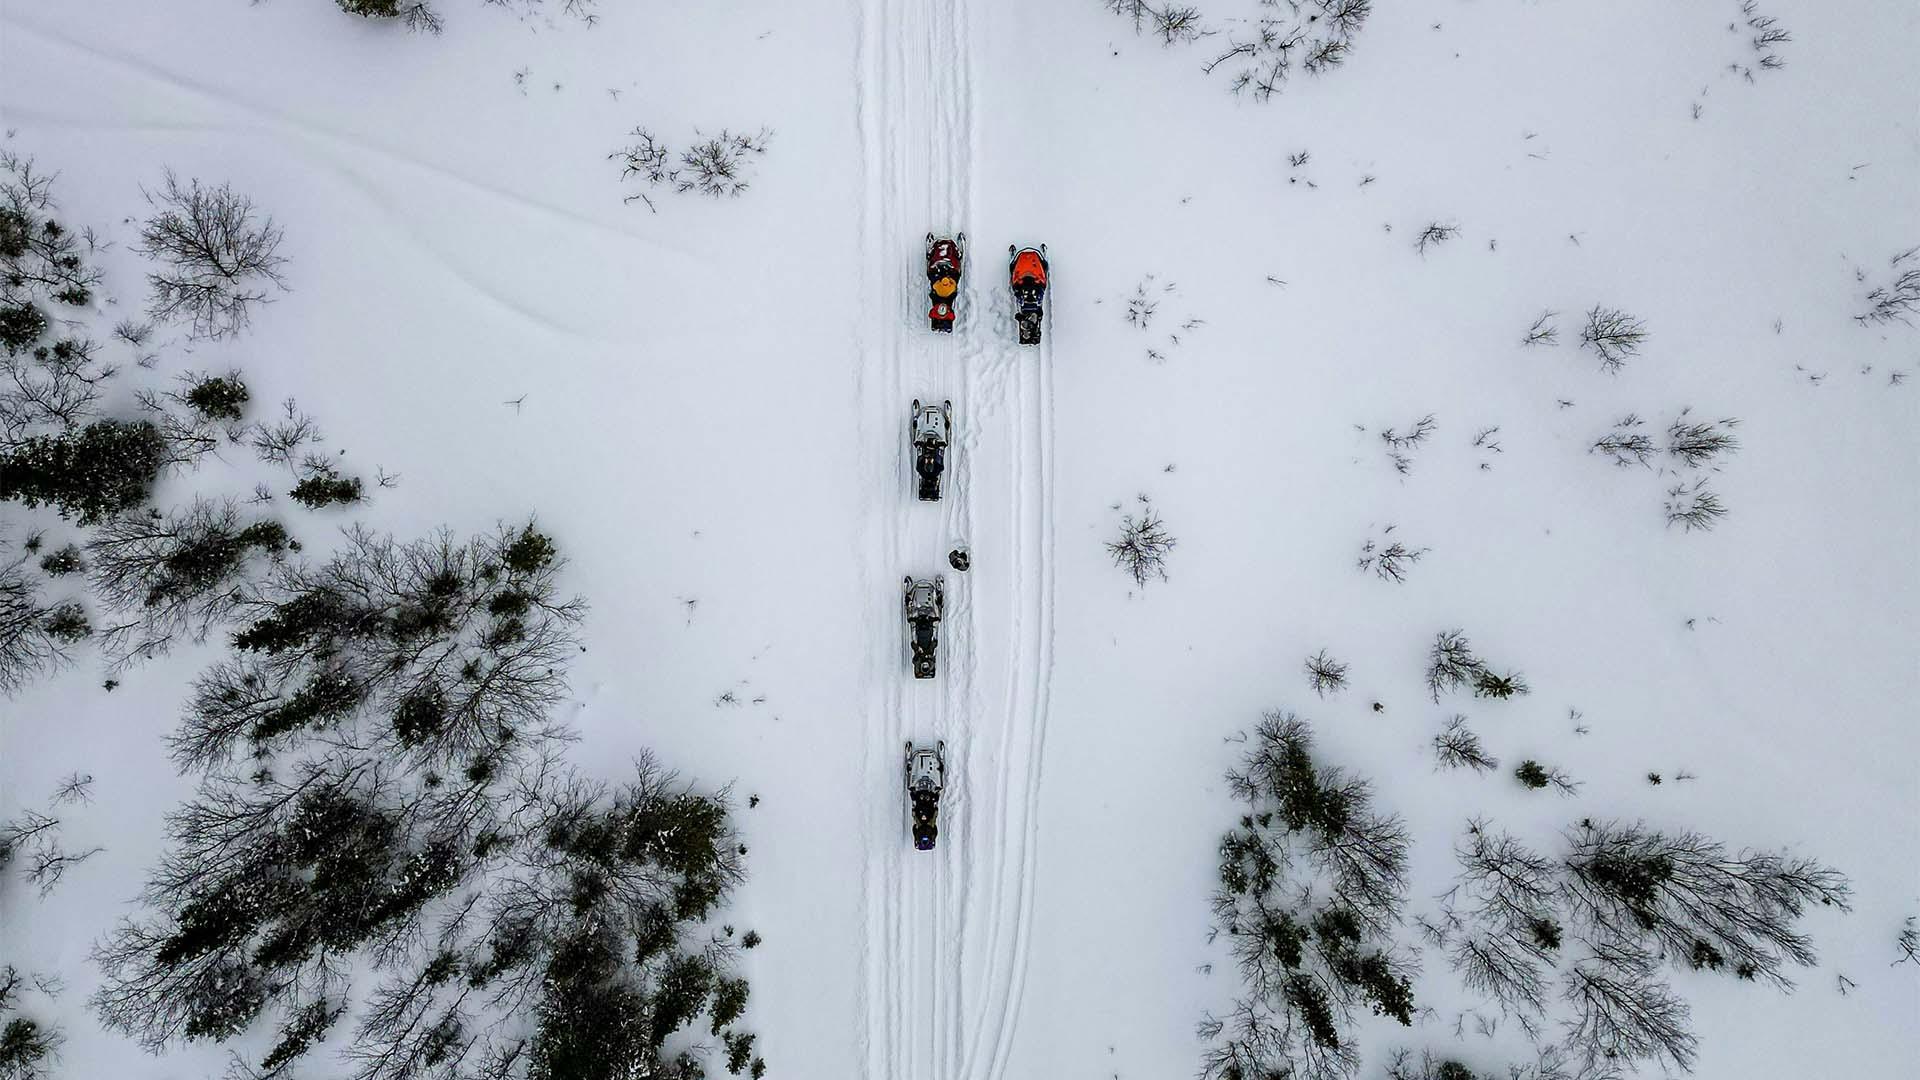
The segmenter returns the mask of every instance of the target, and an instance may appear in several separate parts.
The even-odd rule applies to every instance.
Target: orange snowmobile
[[[965,234],[960,232],[955,239],[937,238],[929,232],[926,238],[927,277],[929,282],[929,297],[932,305],[929,314],[931,330],[951,333],[955,317],[954,307],[963,270]]]
[[[1045,294],[1048,286],[1048,265],[1045,244],[1041,244],[1038,249],[1009,247],[1009,265],[1010,283],[1016,306],[1016,322],[1019,344],[1034,345],[1041,341]]]

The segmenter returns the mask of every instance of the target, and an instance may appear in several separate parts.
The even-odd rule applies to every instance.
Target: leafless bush
[[[82,850],[69,849],[62,843],[61,820],[44,813],[29,809],[22,811],[19,817],[0,824],[0,868],[6,868],[24,853],[23,878],[36,888],[41,898],[47,897],[63,878],[66,872],[104,850],[98,846]]]
[[[1638,429],[1644,426],[1644,421],[1634,413],[1629,413],[1616,422],[1614,430],[1601,437],[1590,448],[1590,452],[1606,455],[1616,466],[1640,465],[1648,468],[1657,449],[1650,435]]]
[[[1310,687],[1322,699],[1330,692],[1338,692],[1346,688],[1349,664],[1332,658],[1324,648],[1306,659],[1305,665]]]
[[[1141,496],[1139,515],[1128,514],[1123,517],[1118,538],[1106,544],[1106,548],[1115,565],[1124,570],[1137,586],[1143,588],[1152,579],[1167,580],[1166,559],[1178,542],[1167,529],[1157,510],[1145,496]]]
[[[1874,287],[1865,296],[1866,309],[1855,316],[1856,321],[1864,325],[1882,325],[1896,321],[1909,325],[1913,315],[1920,310],[1920,265],[1913,262],[1920,257],[1920,247],[1915,247],[1894,256],[1889,263],[1893,277],[1885,283]]]
[[[1717,494],[1707,489],[1705,478],[1688,483],[1677,484],[1668,490],[1665,511],[1668,525],[1680,524],[1687,531],[1712,529],[1728,511]]]
[[[1437,223],[1429,223],[1418,235],[1414,245],[1417,253],[1423,255],[1431,248],[1445,243],[1456,237],[1460,231],[1457,225]]]
[[[1690,409],[1683,409],[1669,426],[1667,440],[1667,453],[1688,468],[1709,467],[1720,455],[1731,453],[1739,447],[1739,442],[1731,430],[1741,423],[1737,418],[1726,418],[1716,421],[1701,421],[1690,419]]]
[[[747,166],[754,157],[764,154],[772,134],[767,128],[751,134],[736,133],[725,129],[713,137],[695,133],[695,143],[678,154],[644,127],[637,127],[630,136],[634,141],[609,156],[622,163],[621,180],[641,179],[651,188],[663,187],[679,193],[697,193],[713,197],[738,196],[749,188]],[[643,191],[628,196],[626,201],[645,201],[650,209],[658,210],[651,197]]]
[[[1447,722],[1442,732],[1434,737],[1433,744],[1439,766],[1450,769],[1469,767],[1480,773],[1498,768],[1499,760],[1486,753],[1477,734],[1467,726],[1467,718],[1463,715],[1453,715]]]
[[[1905,920],[1896,938],[1896,947],[1898,955],[1893,964],[1910,963],[1920,964],[1920,921],[1910,914]]]
[[[320,442],[323,437],[315,419],[299,410],[294,399],[288,398],[282,403],[283,418],[274,422],[257,422],[246,429],[248,439],[257,457],[264,462],[294,469],[296,465],[296,455],[301,453],[305,447]]]
[[[1582,347],[1593,350],[1600,358],[1603,371],[1616,373],[1623,368],[1627,360],[1637,355],[1648,334],[1642,322],[1622,310],[1597,305],[1587,313],[1587,321],[1581,336]]]
[[[1407,572],[1428,552],[1427,548],[1411,548],[1397,540],[1381,544],[1370,538],[1363,543],[1357,565],[1360,570],[1372,572],[1382,580],[1398,583],[1404,582]],[[1393,527],[1389,525],[1387,532],[1391,532]]]
[[[1556,344],[1558,340],[1558,330],[1554,321],[1558,313],[1548,310],[1537,317],[1528,329],[1521,343],[1526,346],[1549,345]]]
[[[1475,696],[1502,700],[1530,692],[1523,676],[1517,672],[1498,674],[1482,659],[1473,652],[1469,641],[1462,630],[1454,629],[1438,633],[1429,654],[1426,684],[1433,699],[1437,704],[1442,694],[1464,688],[1470,688]]]
[[[1741,11],[1752,34],[1751,44],[1754,51],[1759,54],[1759,62],[1763,69],[1777,69],[1784,66],[1784,59],[1779,56],[1775,48],[1792,40],[1790,32],[1774,17],[1761,14],[1758,10],[1758,0],[1742,0]]]
[[[1136,33],[1156,37],[1166,46],[1189,44],[1208,37],[1224,36],[1227,44],[1202,66],[1207,73],[1223,70],[1230,75],[1229,89],[1264,102],[1283,89],[1297,69],[1317,76],[1342,64],[1371,11],[1371,0],[1289,0],[1283,5],[1264,0],[1244,4],[1249,10],[1224,21],[1237,29],[1229,30],[1207,24],[1195,6],[1175,3],[1154,4],[1148,0],[1105,0],[1106,8],[1131,22]]]
[[[284,234],[268,215],[257,213],[253,202],[224,183],[205,187],[197,178],[184,183],[169,169],[158,191],[145,194],[155,213],[143,225],[137,251],[161,265],[147,276],[152,292],[148,314],[163,321],[186,320],[195,336],[219,339],[238,333],[248,325],[254,305],[271,302],[272,293],[286,288],[281,272],[286,260],[277,253]]]

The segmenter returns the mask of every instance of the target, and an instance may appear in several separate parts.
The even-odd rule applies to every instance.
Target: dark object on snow
[[[970,567],[970,554],[962,548],[955,548],[949,552],[948,559],[950,566],[957,571],[966,572]]]
[[[946,401],[937,406],[914,400],[912,406],[910,432],[917,485],[917,498],[922,501],[937,501],[941,498],[946,449],[951,439],[951,401]]]
[[[931,330],[951,333],[955,317],[954,306],[963,272],[964,251],[966,240],[965,233],[959,233],[955,239],[937,238],[930,231],[926,238],[926,255],[929,298],[932,305],[929,312]]]
[[[944,741],[937,742],[933,748],[916,748],[912,741],[907,741],[904,770],[910,817],[910,830],[916,850],[926,851],[934,848],[937,840],[939,800],[944,786]]]
[[[913,674],[916,679],[930,679],[936,676],[936,659],[938,647],[938,628],[944,607],[944,576],[917,580],[909,576],[903,579],[903,609],[909,632]]]
[[[1034,345],[1041,341],[1044,298],[1048,283],[1048,263],[1046,257],[1046,245],[1042,244],[1038,249],[1009,247],[1009,265],[1010,283],[1016,306],[1016,321],[1019,344]]]

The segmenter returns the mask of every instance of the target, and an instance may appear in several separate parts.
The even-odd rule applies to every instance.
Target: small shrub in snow
[[[1587,313],[1587,321],[1581,333],[1581,346],[1595,352],[1600,359],[1603,371],[1615,374],[1624,367],[1627,360],[1637,355],[1648,334],[1642,322],[1622,310],[1597,305]]]
[[[1503,700],[1530,692],[1523,675],[1510,671],[1503,675],[1495,673],[1487,663],[1473,652],[1470,642],[1461,629],[1454,629],[1438,633],[1430,649],[1426,683],[1433,700],[1437,703],[1442,694],[1465,688],[1471,689],[1475,696]]]
[[[1669,525],[1679,524],[1687,531],[1712,529],[1728,511],[1718,495],[1707,488],[1704,478],[1688,483],[1676,484],[1668,490],[1665,514]]]
[[[1305,660],[1305,669],[1308,675],[1310,688],[1322,699],[1330,692],[1337,692],[1346,689],[1349,665],[1330,656],[1324,648]]]
[[[1382,580],[1398,583],[1403,583],[1410,568],[1422,558],[1428,549],[1422,548],[1410,548],[1398,540],[1381,544],[1370,538],[1364,542],[1356,565],[1363,571],[1371,571]],[[1386,531],[1391,533],[1393,526],[1389,526]]]
[[[1906,917],[1902,928],[1896,938],[1897,957],[1893,964],[1912,963],[1920,964],[1920,921],[1911,915]]]
[[[1596,441],[1590,448],[1590,452],[1605,455],[1617,466],[1641,465],[1648,467],[1657,449],[1650,435],[1640,429],[1645,422],[1635,414],[1629,413],[1617,422],[1614,429]]]
[[[179,396],[181,401],[201,417],[211,421],[238,421],[243,418],[245,407],[250,399],[250,392],[237,371],[221,376],[197,376],[188,378],[184,389]]]
[[[643,179],[649,188],[664,188],[679,193],[696,193],[716,197],[737,197],[749,188],[749,166],[752,160],[765,152],[772,135],[766,128],[750,134],[723,129],[717,136],[704,136],[696,131],[693,145],[677,152],[642,126],[632,131],[632,143],[608,156],[622,163],[621,180]],[[626,201],[644,201],[651,209],[658,210],[650,196],[643,191],[627,196]]]
[[[398,21],[409,30],[439,33],[443,26],[441,18],[425,0],[336,0],[341,11],[369,19]]]
[[[309,468],[307,475],[288,493],[292,499],[313,510],[336,504],[350,504],[360,501],[364,488],[359,477],[342,477],[330,466]]]
[[[277,253],[284,235],[271,217],[257,212],[251,200],[224,183],[206,187],[196,178],[183,183],[168,170],[158,191],[145,193],[154,213],[143,225],[137,251],[160,265],[147,275],[151,292],[148,314],[161,321],[185,320],[194,336],[219,339],[235,334],[247,327],[255,305],[271,301],[272,293],[286,290],[281,271],[287,261]]]
[[[1893,322],[1910,323],[1912,316],[1920,311],[1920,246],[1895,255],[1889,262],[1891,276],[1889,280],[1871,289],[1865,296],[1865,308],[1854,317],[1861,325],[1882,325]]]
[[[71,647],[91,635],[91,626],[83,608],[77,602],[47,603],[24,568],[26,554],[0,564],[0,696],[10,696],[36,677],[65,665],[71,658]]]
[[[1448,720],[1443,731],[1434,737],[1433,743],[1438,766],[1450,769],[1470,768],[1478,772],[1488,772],[1498,767],[1498,759],[1486,753],[1477,734],[1467,726],[1467,717],[1456,714]]]
[[[1417,253],[1424,256],[1430,248],[1439,246],[1455,238],[1460,231],[1458,226],[1435,222],[1428,225],[1418,234],[1414,245]]]
[[[1522,762],[1514,771],[1515,778],[1527,788],[1537,790],[1552,786],[1565,795],[1577,794],[1579,784],[1558,769],[1551,769],[1530,758]]]
[[[1683,409],[1669,426],[1667,437],[1667,453],[1681,464],[1691,469],[1712,466],[1717,458],[1738,449],[1739,441],[1732,431],[1741,422],[1733,417],[1714,421],[1699,421],[1690,418],[1690,409]]]
[[[1167,556],[1178,542],[1167,530],[1157,511],[1144,495],[1139,500],[1141,507],[1138,515],[1128,514],[1123,517],[1118,538],[1105,545],[1115,565],[1124,570],[1138,587],[1143,587],[1152,579],[1168,580],[1165,565]]]
[[[1539,315],[1529,327],[1522,340],[1522,344],[1528,346],[1549,345],[1556,344],[1558,340],[1558,330],[1554,321],[1559,313],[1549,310]]]

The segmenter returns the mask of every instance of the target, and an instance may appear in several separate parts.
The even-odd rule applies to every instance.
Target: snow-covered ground
[[[356,467],[401,477],[354,514],[302,516],[311,543],[353,519],[409,537],[443,523],[465,533],[534,512],[571,558],[568,583],[591,601],[571,712],[582,766],[610,776],[643,747],[705,783],[733,782],[751,852],[736,921],[760,930],[751,1017],[774,1076],[925,1080],[1188,1076],[1199,1061],[1193,1022],[1234,994],[1232,967],[1204,942],[1216,840],[1236,814],[1220,780],[1238,731],[1275,707],[1313,717],[1324,754],[1375,779],[1377,800],[1412,826],[1416,913],[1451,883],[1453,841],[1476,814],[1543,842],[1579,817],[1620,817],[1823,858],[1851,877],[1855,910],[1809,917],[1822,959],[1791,996],[1724,978],[1676,977],[1704,1043],[1697,1075],[1904,1077],[1920,1057],[1920,971],[1890,965],[1902,918],[1920,911],[1920,328],[1853,321],[1891,257],[1920,243],[1920,9],[1902,0],[1763,0],[1792,34],[1782,70],[1757,70],[1737,0],[1379,3],[1344,68],[1254,105],[1199,72],[1210,45],[1164,49],[1092,0],[858,0],[820,5],[605,3],[593,28],[448,1],[438,38],[365,25],[319,0],[0,1],[0,127],[59,177],[64,216],[108,231],[107,292],[130,311],[141,302],[141,261],[125,249],[162,169],[235,183],[286,227],[290,291],[236,341],[167,351],[162,370],[244,368],[259,403],[294,396]],[[90,944],[124,912],[160,845],[160,815],[187,791],[160,751],[190,676],[212,654],[190,650],[133,670],[111,696],[87,663],[0,705],[0,816],[39,802],[67,772],[92,772],[96,799],[69,817],[71,842],[106,847],[43,902],[9,882],[0,945],[6,961],[65,976],[63,1076],[209,1076],[226,1062],[219,1047],[151,1059],[86,1016]],[[1740,448],[1709,481],[1731,511],[1711,532],[1668,527],[1661,509],[1676,476],[1610,465],[1587,447],[1631,411],[1657,431],[1682,408],[1739,420]],[[652,213],[608,157],[639,124],[674,142],[723,129],[773,132],[740,199],[654,193]],[[1513,1055],[1512,1030],[1456,1040],[1454,1018],[1472,1005],[1435,955],[1415,991],[1435,1012],[1413,1031],[1367,1026],[1368,1077],[1389,1046],[1444,1049],[1490,1066]],[[1433,704],[1420,679],[1433,633],[1454,627],[1530,681],[1527,698]],[[1504,761],[1539,757],[1585,784],[1574,799],[1432,767],[1430,738],[1461,710]],[[902,740],[946,739],[951,783],[937,852],[908,849],[899,790]],[[907,401],[952,399],[960,432],[945,502],[913,502],[903,450]],[[948,573],[941,678],[908,680],[898,610],[900,576]],[[1045,344],[1015,347],[999,252],[1044,240],[1055,272]],[[967,232],[971,259],[954,336],[925,331],[920,241],[927,230]],[[1134,589],[1103,549],[1145,494],[1178,537],[1165,580]],[[1651,331],[1642,353],[1611,376],[1576,342],[1586,309],[1622,307]],[[1356,569],[1362,543],[1385,528],[1426,554],[1399,586]],[[1320,647],[1353,664],[1350,690],[1317,700],[1301,666]],[[1436,430],[1398,473],[1380,436],[1431,413]],[[1541,311],[1558,311],[1559,344],[1520,344]],[[1144,329],[1125,318],[1138,288],[1158,301]],[[1459,234],[1418,254],[1414,239],[1432,222]],[[944,568],[955,542],[972,550],[969,574]]]

